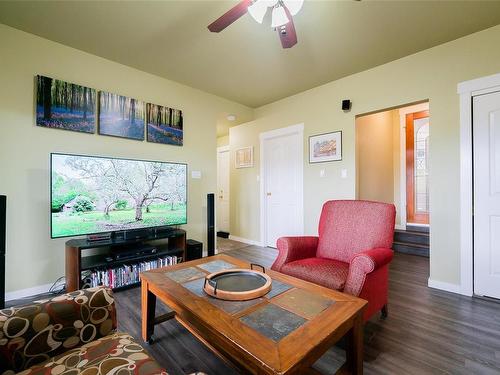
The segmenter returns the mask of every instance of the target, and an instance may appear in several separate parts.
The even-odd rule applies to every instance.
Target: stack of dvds
[[[84,280],[84,285],[91,287],[102,285],[112,288],[117,288],[140,282],[140,273],[149,270],[176,264],[182,261],[182,257],[170,256],[132,264],[125,264],[112,268],[107,269],[101,268],[85,272],[82,272],[82,280]]]

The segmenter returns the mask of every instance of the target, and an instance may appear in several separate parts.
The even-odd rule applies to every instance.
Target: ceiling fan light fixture
[[[287,15],[285,10],[282,6],[278,5],[273,8],[272,15],[272,21],[271,26],[272,28],[276,28],[286,24],[290,21]]]
[[[283,2],[286,7],[289,11],[292,16],[294,16],[299,12],[303,5],[304,1],[305,0],[283,0]]]
[[[252,17],[255,21],[261,24],[268,10],[269,5],[267,1],[263,0],[258,0],[248,7],[248,12]]]

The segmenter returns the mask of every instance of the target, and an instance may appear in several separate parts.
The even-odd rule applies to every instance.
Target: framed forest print
[[[99,94],[99,134],[138,140],[144,140],[144,102],[139,100],[111,93],[100,91]]]
[[[336,161],[342,160],[342,133],[343,132],[339,131],[329,133],[317,135],[309,137],[309,162],[314,163]]]
[[[83,86],[44,76],[38,75],[36,78],[36,125],[42,127],[55,128],[80,132],[91,133],[95,133],[96,123],[96,90]]]
[[[147,134],[147,141],[149,142],[182,146],[183,144],[183,114],[181,110],[174,109],[163,106],[148,103],[146,112]]]

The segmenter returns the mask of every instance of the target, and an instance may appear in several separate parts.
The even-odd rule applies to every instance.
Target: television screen
[[[148,161],[52,153],[51,158],[51,237],[55,238],[108,232],[158,226],[187,224],[187,164]]]

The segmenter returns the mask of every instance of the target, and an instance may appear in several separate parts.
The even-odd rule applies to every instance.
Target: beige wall
[[[299,123],[305,123],[304,147],[306,155],[308,151],[307,139],[310,135],[339,130],[343,130],[343,161],[311,166],[305,157],[304,183],[305,229],[306,233],[316,233],[319,214],[323,201],[334,198],[354,198],[356,189],[355,166],[355,115],[429,99],[431,112],[430,151],[431,263],[430,276],[433,280],[455,284],[460,282],[459,223],[459,100],[456,90],[459,82],[500,72],[500,25],[492,28],[357,74],[318,87],[257,109],[255,121],[230,129],[231,145],[245,144],[255,146],[255,155],[259,154],[258,133]],[[233,171],[231,178],[231,231],[234,235],[253,240],[259,240],[259,161],[256,157],[256,168]],[[353,100],[353,110],[345,114],[340,108],[341,100],[347,98]],[[341,179],[341,169],[348,169],[347,179]],[[327,173],[325,178],[319,178],[319,171],[323,167]]]
[[[188,179],[188,223],[185,227],[190,238],[205,240],[206,216],[206,193],[216,189],[216,121],[221,113],[234,113],[252,118],[252,109],[206,93],[22,32],[0,24],[0,193],[8,195],[7,236],[7,269],[6,273],[7,291],[19,290],[49,283],[64,274],[64,239],[51,240],[49,233],[49,153],[53,151],[157,160],[187,162],[190,170],[202,171],[202,179]],[[37,127],[34,123],[34,76],[41,74],[181,109],[184,111],[184,147],[179,147]]]
[[[394,126],[393,122],[394,114],[392,110],[359,117],[355,121],[356,131],[356,158],[357,198],[359,199],[377,201],[389,203],[394,203]],[[394,125],[399,126],[399,121]]]

